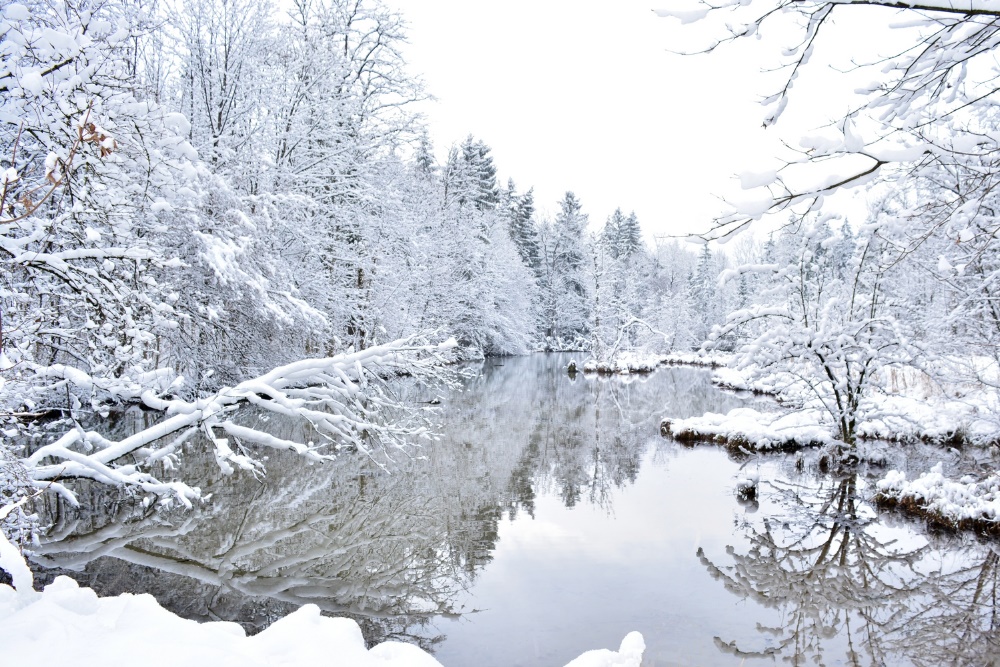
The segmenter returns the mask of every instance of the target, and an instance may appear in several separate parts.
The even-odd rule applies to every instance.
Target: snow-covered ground
[[[881,375],[861,405],[856,433],[860,439],[949,444],[995,445],[1000,439],[1000,398],[997,391],[986,386],[936,383],[915,368],[889,369]],[[725,388],[782,396],[795,408],[776,406],[774,410],[764,412],[747,408],[738,408],[726,414],[709,413],[689,419],[663,419],[661,432],[682,441],[708,441],[734,448],[761,451],[808,446],[830,446],[838,444],[830,414],[815,400],[803,395],[789,395],[786,389],[794,385],[794,379],[773,375],[767,376],[728,367],[713,371],[713,382]],[[909,482],[904,473],[892,470],[877,484],[882,500],[925,513],[951,525],[995,528],[1000,526],[1000,471],[978,481],[968,475],[957,481],[946,479],[940,465]]]
[[[956,481],[947,479],[943,473],[943,466],[939,463],[916,479],[907,481],[905,473],[893,470],[886,474],[877,484],[880,496],[885,500],[915,507],[947,523],[961,525],[966,523],[997,526],[1000,522],[1000,471],[977,482],[972,476],[966,476]]]
[[[650,373],[661,363],[662,355],[644,353],[636,351],[630,351],[618,355],[614,361],[599,361],[595,359],[589,359],[583,365],[584,372],[591,373],[595,372],[605,374],[619,374],[626,375],[632,373]]]
[[[14,586],[0,585],[0,644],[6,665],[44,664],[83,667],[105,667],[140,663],[145,666],[206,665],[244,667],[256,665],[277,667],[337,665],[355,667],[442,667],[434,657],[414,645],[391,641],[367,649],[359,625],[351,619],[322,616],[317,605],[305,605],[254,636],[248,638],[240,625],[228,622],[199,623],[181,618],[162,608],[152,596],[125,594],[103,598],[66,577],[59,577],[41,592],[33,590],[32,574],[16,548],[0,532],[0,567],[10,573]],[[590,650],[571,662],[570,667],[639,667],[645,647],[642,636],[636,631],[626,636],[618,651]],[[0,519],[13,509],[11,505],[0,510]]]
[[[595,359],[591,358],[584,362],[583,371],[588,372],[625,374],[634,373],[646,373],[651,372],[661,365],[681,365],[700,366],[716,368],[724,365],[731,360],[731,355],[725,353],[711,352],[701,352],[661,354],[646,352],[639,350],[629,350],[617,355],[613,361]]]
[[[735,447],[743,447],[753,450],[775,450],[789,447],[818,446],[835,443],[828,427],[823,425],[818,411],[810,410],[771,412],[762,412],[749,408],[737,408],[726,414],[708,413],[698,417],[683,419],[665,419],[661,424],[661,432],[682,441],[708,441]]]
[[[687,353],[673,352],[659,357],[661,364],[670,365],[685,365],[715,367],[721,367],[725,366],[731,362],[733,355],[724,352],[712,351],[700,351]]]
[[[765,394],[777,394],[782,384],[780,379],[776,376],[769,376],[762,378],[754,378],[751,374],[722,365],[714,370],[712,376],[713,383],[725,389],[740,391],[748,391]]]

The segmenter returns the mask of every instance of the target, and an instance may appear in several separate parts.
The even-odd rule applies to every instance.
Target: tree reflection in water
[[[567,508],[585,502],[611,511],[611,492],[632,484],[638,476],[641,459],[651,440],[658,440],[658,422],[665,405],[670,405],[670,413],[685,417],[699,415],[711,410],[727,410],[747,404],[747,398],[723,394],[712,385],[710,373],[703,370],[681,367],[659,372],[650,377],[578,375],[570,380],[564,371],[567,356],[537,356],[523,375],[503,375],[513,386],[497,388],[504,396],[518,396],[517,413],[507,416],[508,424],[527,425],[519,459],[514,466],[507,487],[505,508],[513,518],[522,510],[533,518],[538,493],[553,491]]]
[[[630,415],[623,405],[632,387],[616,378],[591,377],[575,381],[587,383],[585,392],[573,392],[576,399],[562,420],[542,419],[537,421],[511,477],[509,507],[514,517],[520,508],[533,518],[535,496],[538,489],[553,488],[564,505],[571,508],[583,501],[610,510],[610,491],[635,482],[640,462],[648,441],[637,432],[635,415]],[[540,414],[558,414],[560,404],[566,410],[566,397],[555,391],[542,396],[539,408]]]
[[[703,410],[713,395],[706,373],[692,370],[653,381],[566,377],[564,358],[539,355],[525,360],[488,361],[462,392],[445,397],[442,415],[446,429],[441,441],[426,444],[419,457],[401,458],[388,473],[363,457],[342,456],[330,465],[306,467],[296,457],[272,455],[264,480],[245,475],[219,477],[214,461],[195,445],[184,451],[186,471],[203,471],[192,482],[213,498],[193,511],[158,511],[143,507],[140,498],[122,498],[97,485],[82,491],[81,500],[93,510],[83,514],[66,506],[55,496],[45,498],[41,513],[53,526],[33,560],[54,571],[40,574],[43,580],[65,572],[104,595],[151,591],[166,608],[188,618],[238,621],[253,633],[303,603],[313,602],[325,611],[357,618],[370,642],[405,637],[427,647],[442,639],[427,628],[430,617],[468,613],[455,602],[493,557],[501,520],[534,513],[536,496],[554,490],[567,506],[590,502],[610,511],[609,491],[634,482],[664,401],[673,399],[692,414]],[[300,426],[272,421],[270,432],[287,439],[310,439]],[[416,388],[401,386],[417,400],[428,400]],[[143,427],[141,413],[136,424],[122,424],[123,429]]]
[[[347,460],[335,475],[295,475],[295,461],[286,467],[272,458],[266,485],[252,479],[228,484],[205,505],[192,512],[148,512],[143,515],[92,517],[56,525],[49,539],[33,557],[44,566],[85,571],[83,582],[109,594],[125,591],[154,592],[164,606],[188,618],[240,621],[250,631],[256,631],[302,604],[312,601],[325,611],[355,617],[372,637],[409,636],[432,614],[454,613],[453,596],[470,582],[464,568],[474,557],[460,552],[462,541],[450,542],[448,532],[455,515],[442,503],[443,497],[417,494],[418,481],[403,475],[376,477],[374,472]],[[112,583],[115,578],[123,580],[119,588]],[[434,638],[421,641],[426,647]],[[276,484],[274,477],[287,477]]]
[[[756,625],[759,632],[766,636],[759,647],[740,646],[716,636],[718,648],[737,657],[779,659],[792,664],[836,664],[1000,665],[1000,629],[998,615],[998,546],[955,536],[918,535],[911,526],[886,527],[861,494],[864,484],[855,473],[844,478],[805,486],[785,485],[777,487],[787,514],[784,520],[775,516],[743,525],[751,544],[745,554],[726,548],[731,564],[717,565],[700,548],[697,554],[710,573],[734,594],[778,610],[783,621],[777,626]]]

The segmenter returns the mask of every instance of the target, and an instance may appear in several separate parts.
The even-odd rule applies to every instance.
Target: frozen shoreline
[[[995,391],[985,389],[971,390],[961,387],[939,388],[907,378],[905,369],[896,377],[874,388],[862,404],[856,432],[859,441],[921,442],[942,446],[962,446],[995,447],[1000,440],[1000,398]],[[795,407],[780,407],[767,411],[740,407],[725,414],[711,413],[688,419],[662,419],[661,433],[680,442],[707,442],[721,445],[737,452],[791,451],[808,447],[839,449],[847,446],[834,436],[835,431],[829,415],[817,402],[801,397],[787,402]],[[879,503],[923,516],[936,523],[956,528],[995,533],[1000,529],[1000,470],[979,480],[967,475],[956,481],[947,479],[939,465],[909,482],[903,472],[891,469],[877,482]],[[713,371],[713,382],[723,388],[779,396],[782,377],[750,380],[750,375],[728,367]]]
[[[907,480],[905,473],[893,470],[889,472],[876,484],[878,491],[876,501],[883,505],[900,507],[909,512],[923,515],[935,522],[951,527],[972,530],[983,533],[1000,534],[1000,471],[978,481],[970,476],[964,476],[957,481],[946,478],[943,473],[943,466],[939,463],[913,480]]]

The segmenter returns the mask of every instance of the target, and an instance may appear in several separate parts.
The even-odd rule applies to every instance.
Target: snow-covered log
[[[448,381],[451,373],[441,367],[456,344],[453,339],[435,345],[411,338],[332,357],[300,360],[195,401],[167,400],[148,390],[140,394],[143,405],[166,415],[161,422],[118,441],[110,440],[97,431],[86,431],[80,424],[22,460],[33,486],[58,492],[76,505],[75,495],[59,481],[83,477],[107,484],[134,487],[151,494],[174,496],[187,507],[201,492],[179,480],[163,481],[150,471],[153,464],[162,462],[167,470],[175,467],[181,446],[200,431],[214,447],[216,460],[224,473],[230,474],[237,468],[263,475],[263,464],[244,447],[244,442],[292,451],[314,462],[325,462],[346,446],[374,457],[376,450],[399,449],[413,439],[431,435],[420,411],[403,405],[390,391],[383,379],[396,376],[412,376],[421,381]],[[279,438],[264,431],[234,422],[234,411],[247,404],[268,413],[307,421],[318,441],[300,442]],[[94,380],[81,371],[62,366],[61,377],[75,386],[89,387]]]

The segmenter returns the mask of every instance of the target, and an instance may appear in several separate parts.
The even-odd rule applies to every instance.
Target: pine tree
[[[567,192],[560,204],[560,211],[555,220],[543,227],[542,254],[543,330],[551,345],[563,346],[586,335],[589,316],[589,295],[584,238],[588,217],[582,211],[582,205],[572,192]]]
[[[473,202],[477,209],[484,210],[495,208],[499,201],[500,191],[497,182],[497,171],[490,154],[491,150],[483,141],[474,139],[470,134],[462,145],[462,157],[469,166],[472,179]]]
[[[636,215],[633,211],[627,217],[623,214],[621,208],[617,208],[608,219],[602,232],[603,241],[614,258],[626,258],[643,248],[641,228]]]
[[[436,173],[437,167],[433,152],[433,145],[425,128],[420,135],[414,157],[414,163],[417,173],[422,175],[425,178],[430,178]]]
[[[601,234],[601,241],[611,256],[617,259],[620,255],[620,240],[623,227],[625,223],[625,217],[620,208],[617,208],[607,220]]]
[[[533,189],[529,189],[524,195],[518,195],[513,179],[509,179],[507,186],[501,193],[501,208],[506,216],[510,235],[517,248],[523,263],[527,266],[538,276],[541,268],[541,253],[539,245],[538,230],[534,220],[534,198]]]
[[[456,203],[460,206],[471,206],[481,211],[495,209],[500,201],[501,192],[496,180],[496,168],[490,155],[491,149],[483,142],[469,135],[461,145],[450,150],[444,176],[445,182],[445,207]]]
[[[655,297],[649,287],[655,278],[655,268],[653,260],[642,244],[638,221],[634,213],[626,217],[619,207],[608,219],[600,234],[591,239],[591,252],[593,269],[593,298],[591,324],[591,350],[598,362],[606,362],[613,365],[621,352],[652,342],[649,335],[661,336],[652,332],[646,315],[654,310],[653,303]]]
[[[708,244],[703,244],[695,270],[691,276],[689,289],[690,301],[693,306],[691,314],[691,329],[695,343],[699,345],[707,339],[713,325],[722,318],[715,317],[715,311],[719,309],[716,300],[716,283],[719,272]]]
[[[642,249],[643,249],[642,234],[640,225],[634,210],[625,219],[620,229],[618,239],[618,249],[620,256],[628,257]]]

